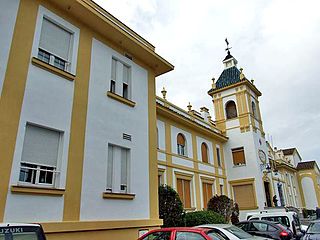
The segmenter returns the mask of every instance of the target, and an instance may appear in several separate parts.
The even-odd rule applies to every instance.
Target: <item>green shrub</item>
[[[161,185],[159,188],[159,215],[160,219],[163,219],[163,227],[168,227],[183,226],[183,218],[184,212],[183,205],[178,194],[174,189],[169,186],[165,185]]]
[[[212,211],[197,211],[193,212],[190,212],[185,214],[185,225],[189,227],[194,226],[205,224],[211,224],[226,223],[224,217],[221,215]]]
[[[231,213],[232,211],[233,204],[233,200],[224,195],[219,195],[221,196],[216,195],[210,199],[208,203],[208,210],[215,212],[223,216],[224,216],[226,222],[229,222]]]

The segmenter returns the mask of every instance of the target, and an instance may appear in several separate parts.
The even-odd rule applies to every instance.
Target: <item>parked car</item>
[[[23,239],[42,240],[46,240],[46,238],[42,228],[41,225],[37,224],[7,223],[0,223],[0,239],[3,240],[19,240]]]
[[[279,240],[288,240],[293,238],[293,234],[291,230],[285,227],[279,223],[263,220],[252,220],[250,221],[242,221],[236,224],[235,225],[250,234],[258,236],[266,237]]]
[[[320,238],[320,220],[315,220],[317,221],[312,221],[309,225],[305,234],[303,240],[319,240]]]
[[[210,229],[206,228],[201,228],[181,227],[175,227],[171,228],[164,228],[160,229],[152,230],[140,237],[138,240],[225,240],[225,239],[221,237],[221,236]]]
[[[294,238],[299,239],[303,236],[303,231],[301,230],[301,226],[298,214],[292,211],[286,212],[288,211],[281,212],[277,212],[269,211],[271,212],[263,211],[262,212],[253,214],[248,216],[246,220],[266,220],[270,221],[277,222],[288,228],[293,232]]]
[[[205,224],[207,225],[201,225],[196,227],[198,228],[202,228],[211,229],[217,234],[223,238],[229,240],[264,240],[269,239],[269,238],[254,236],[235,226],[230,224]]]

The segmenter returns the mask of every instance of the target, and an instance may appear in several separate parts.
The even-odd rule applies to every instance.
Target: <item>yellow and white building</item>
[[[154,46],[93,2],[89,0],[4,0],[0,2],[1,16],[0,26],[1,30],[0,71],[0,174],[1,178],[0,191],[0,222],[39,222],[43,225],[49,239],[137,239],[140,232],[161,226],[163,221],[158,218],[158,202],[157,187],[150,184],[157,181],[156,113],[155,77],[172,70],[173,66],[156,53]]]
[[[283,194],[285,205],[308,207],[319,206],[319,169],[315,163],[305,166],[298,160],[297,165],[291,166],[285,155],[273,158],[265,138],[259,104],[260,90],[237,67],[237,60],[229,53],[223,61],[225,68],[208,93],[212,98],[215,118],[211,118],[208,108],[204,107],[198,112],[189,104],[188,109],[184,110],[167,100],[165,89],[162,98],[155,96],[155,77],[174,69],[172,65],[156,53],[155,47],[91,0],[4,0],[0,2],[1,18],[0,53],[0,174],[0,222],[38,222],[42,224],[49,239],[135,239],[143,232],[161,226],[162,222],[158,214],[158,184],[168,184],[177,189],[187,211],[206,209],[206,202],[215,194],[227,195],[239,203],[242,215],[247,211],[256,211],[272,205],[272,196],[277,195],[277,181],[283,183],[289,191]],[[270,157],[282,174],[291,173],[288,181],[283,177],[278,179],[268,167]],[[310,204],[308,193],[314,191],[318,193]],[[288,161],[277,163],[278,158]],[[296,162],[296,158],[292,156],[291,163]],[[291,177],[298,179],[292,183]]]

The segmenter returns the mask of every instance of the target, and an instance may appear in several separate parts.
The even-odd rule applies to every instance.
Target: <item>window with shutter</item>
[[[109,192],[113,192],[118,193],[116,192],[125,193],[129,193],[129,173],[130,149],[125,148],[113,145],[114,144],[108,144],[108,148],[107,169],[107,178],[106,191]]]
[[[203,162],[207,163],[209,162],[208,159],[208,148],[206,144],[206,143],[203,142],[201,145],[202,161]]]
[[[21,163],[19,181],[24,183],[37,184],[49,185],[54,186],[55,184],[56,175],[60,172],[57,171],[57,162],[58,162],[61,132],[29,124],[27,124],[23,146]]]
[[[239,204],[239,208],[242,209],[252,209],[256,207],[255,198],[254,188],[252,183],[248,184],[238,185],[234,185],[233,187],[233,190],[235,202],[236,202]]]
[[[235,165],[245,165],[246,163],[245,158],[244,149],[245,148],[242,147],[238,148],[232,149],[233,163]]]
[[[213,194],[212,188],[213,190],[213,184],[211,183],[204,182],[202,183],[203,197],[203,205],[206,210],[208,202],[211,198],[212,198]]]
[[[127,99],[131,99],[131,67],[121,61],[117,60],[119,59],[112,58],[111,74],[110,87],[110,92],[115,93],[120,96]]]
[[[177,178],[177,191],[182,202],[184,206],[184,208],[191,208],[191,194],[190,187],[191,181],[189,180]]]
[[[54,22],[46,18],[43,18],[40,37],[38,56],[39,59],[60,69],[66,71],[68,70],[68,66],[70,62],[71,49],[72,45],[72,38],[73,34]]]
[[[177,153],[180,155],[186,155],[185,147],[186,143],[185,138],[180,132],[177,136]]]

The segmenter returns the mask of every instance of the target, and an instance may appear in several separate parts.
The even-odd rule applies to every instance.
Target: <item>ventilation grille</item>
[[[130,141],[132,140],[132,136],[128,134],[123,133],[123,139]]]

